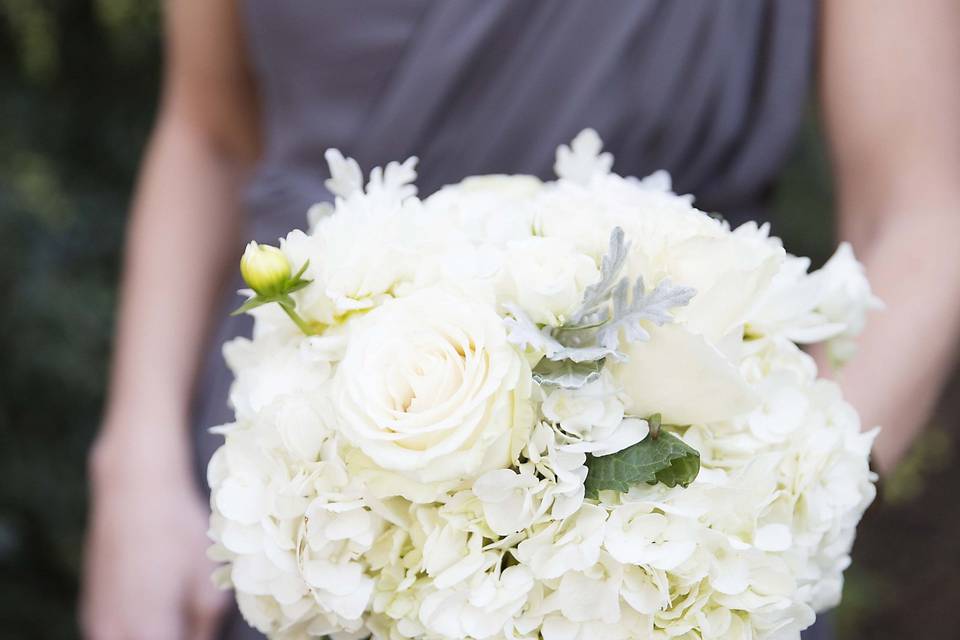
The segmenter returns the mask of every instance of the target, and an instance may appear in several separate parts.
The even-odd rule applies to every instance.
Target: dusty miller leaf
[[[587,346],[585,347],[563,347],[559,350],[552,353],[548,353],[547,356],[550,360],[557,361],[563,361],[568,360],[574,363],[587,363],[599,361],[611,356],[621,359],[622,355],[615,350],[602,346]]]
[[[665,280],[647,295],[642,279],[637,280],[629,297],[629,278],[620,276],[626,264],[630,247],[621,228],[615,226],[610,236],[608,252],[602,258],[600,280],[585,289],[582,304],[571,316],[569,321],[558,327],[539,327],[519,306],[508,304],[504,306],[511,315],[503,320],[508,330],[508,341],[524,349],[530,348],[547,356],[533,372],[538,383],[576,389],[597,378],[606,358],[625,359],[625,355],[618,350],[620,331],[624,331],[629,341],[649,339],[649,335],[640,323],[645,320],[661,325],[671,321],[670,308],[687,304],[695,291],[687,287],[675,287]]]
[[[662,483],[669,487],[681,486],[686,487],[696,479],[700,468],[700,453],[669,432],[661,431],[655,438],[653,432],[642,441],[614,454],[598,457],[587,455],[588,474],[585,483],[586,497],[597,499],[601,490],[611,490],[627,493],[631,487],[642,483],[653,484]]]
[[[601,276],[599,281],[585,289],[583,300],[579,309],[572,314],[568,326],[575,327],[588,323],[592,324],[606,321],[607,307],[612,293],[620,280],[620,275],[628,259],[630,245],[626,242],[623,229],[615,226],[610,235],[608,252],[603,257],[601,263]]]
[[[609,174],[613,164],[613,156],[607,152],[602,153],[603,143],[596,131],[592,129],[584,129],[573,140],[570,145],[560,145],[557,150],[554,169],[558,177],[581,184],[588,184],[595,175]]]
[[[330,192],[336,196],[346,198],[363,190],[363,175],[357,162],[352,158],[345,158],[338,149],[328,149],[324,154],[328,164],[331,175],[324,183]]]
[[[542,328],[532,321],[526,313],[516,305],[507,303],[503,307],[512,315],[503,319],[508,332],[507,337],[508,342],[516,345],[521,349],[531,348],[547,354],[554,353],[563,349],[563,345],[554,338],[549,332],[549,328]]]
[[[390,162],[384,167],[373,167],[364,190],[363,175],[357,162],[352,158],[345,158],[338,149],[329,149],[324,153],[332,176],[323,183],[335,196],[346,199],[356,197],[385,205],[396,204],[417,194],[417,188],[414,183],[417,176],[416,170],[417,158],[412,156],[402,163]]]
[[[414,197],[417,193],[417,188],[414,183],[417,176],[415,169],[418,161],[417,156],[408,157],[402,164],[394,161],[388,163],[385,168],[375,167],[371,171],[366,190],[367,197],[376,202],[387,204],[394,204],[399,203],[408,198]]]
[[[523,349],[531,348],[544,353],[549,360],[556,361],[570,360],[574,363],[583,363],[597,361],[615,353],[612,349],[595,345],[595,338],[587,345],[581,346],[562,343],[551,334],[551,328],[547,327],[542,328],[532,321],[522,309],[512,304],[505,304],[505,308],[512,315],[504,319],[508,332],[507,340]]]
[[[534,367],[532,374],[535,381],[541,385],[558,387],[566,389],[578,389],[589,383],[598,379],[604,363],[600,360],[580,363],[569,360],[556,361],[544,358]]]
[[[620,330],[624,330],[628,341],[632,342],[649,339],[649,334],[639,322],[648,321],[660,326],[672,321],[671,308],[687,305],[695,293],[693,288],[682,286],[674,286],[667,280],[662,281],[647,295],[644,284],[642,277],[635,282],[629,301],[627,296],[629,287],[626,279],[620,280],[613,294],[613,312],[611,320],[600,329],[598,336],[600,345],[612,349],[618,349]]]

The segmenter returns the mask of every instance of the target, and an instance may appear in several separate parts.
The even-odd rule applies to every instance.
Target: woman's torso
[[[810,0],[713,0],[704,3],[661,0],[607,0],[603,3],[551,0],[520,2],[513,0],[325,0],[245,0],[249,53],[261,97],[266,146],[265,158],[248,193],[247,207],[254,221],[254,236],[270,241],[303,221],[308,205],[326,198],[324,150],[335,146],[366,168],[418,155],[421,194],[474,173],[527,173],[549,176],[555,147],[589,125],[599,131],[622,174],[645,175],[660,168],[672,172],[678,191],[695,193],[701,206],[739,219],[760,216],[771,185],[783,161],[804,108],[811,67],[815,6]]]
[[[582,1],[452,0],[243,0],[248,51],[260,95],[266,154],[244,198],[252,237],[269,242],[306,222],[305,212],[314,202],[326,200],[324,150],[336,146],[366,169],[417,154],[421,194],[474,173],[524,173],[550,177],[555,147],[586,127],[595,127],[616,159],[615,169],[621,174],[642,176],[660,168],[671,171],[677,191],[696,194],[700,208],[722,212],[733,221],[763,217],[771,188],[784,161],[805,106],[813,59],[816,11],[814,0],[606,0],[602,3]],[[226,400],[231,377],[219,353],[224,340],[250,331],[247,318],[225,318],[214,336],[197,393],[196,412],[198,462],[203,465],[221,439],[206,433],[206,428],[232,419]],[[257,636],[234,619],[226,635],[231,638]]]

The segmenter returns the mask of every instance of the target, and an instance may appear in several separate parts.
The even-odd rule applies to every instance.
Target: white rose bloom
[[[555,326],[561,323],[566,316],[578,307],[582,299],[584,288],[598,279],[598,271],[593,259],[576,251],[571,242],[560,238],[531,237],[511,244],[507,247],[504,299],[515,303],[527,312],[536,323]]]
[[[660,260],[671,280],[694,288],[697,292],[688,305],[677,310],[676,316],[685,322],[688,329],[705,337],[716,345],[730,332],[738,329],[746,320],[755,302],[767,289],[782,263],[786,252],[778,245],[772,245],[764,239],[740,234],[731,234],[727,236],[694,236],[672,247],[666,257]]]
[[[611,367],[614,377],[623,388],[628,398],[625,410],[633,415],[648,416],[659,412],[664,422],[670,424],[695,424],[727,419],[751,410],[756,404],[757,398],[728,357],[701,336],[692,333],[679,325],[667,325],[662,327],[650,327],[650,341],[631,343],[626,351],[628,359]]]
[[[441,211],[444,218],[451,218],[457,221],[457,228],[463,230],[476,244],[500,247],[506,247],[509,243],[531,236],[534,197],[542,190],[543,184],[537,177],[522,175],[491,175],[468,177],[458,184],[444,187],[426,199],[425,204],[433,210]]]
[[[470,477],[484,466],[508,465],[515,430],[526,431],[531,427],[517,408],[529,395],[529,374],[521,357],[507,342],[501,319],[489,308],[452,295],[440,289],[428,289],[388,302],[356,321],[347,350],[335,377],[339,427],[350,441],[384,469],[401,471],[424,481],[446,481]]]

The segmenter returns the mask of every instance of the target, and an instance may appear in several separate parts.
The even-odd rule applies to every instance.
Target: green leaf
[[[302,280],[302,276],[308,267],[310,262],[308,258],[296,273],[290,278],[290,282],[294,284],[300,283],[301,281],[307,283],[312,282],[309,280]]]
[[[544,358],[534,368],[532,372],[534,380],[541,385],[557,386],[566,389],[577,389],[599,378],[604,363],[602,359],[597,361],[577,362],[570,360],[563,360],[557,361]]]
[[[284,289],[284,293],[289,294],[301,290],[312,282],[312,280],[305,280],[301,280],[292,282]]]
[[[587,456],[588,475],[585,481],[586,497],[597,499],[601,490],[613,490],[625,493],[633,486],[643,483],[651,484],[662,483],[670,487],[680,486],[687,487],[697,477],[700,467],[700,454],[676,436],[663,430],[656,438],[652,433],[640,442],[619,452],[605,456]]]
[[[258,295],[249,299],[229,315],[234,316],[240,315],[265,304],[276,301],[272,298],[264,298]]]

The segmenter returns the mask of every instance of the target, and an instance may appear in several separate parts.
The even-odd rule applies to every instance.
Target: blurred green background
[[[5,639],[76,638],[75,607],[85,509],[85,453],[94,433],[102,400],[126,204],[153,113],[159,74],[159,17],[156,2],[140,0],[0,0],[0,569],[0,636]],[[863,522],[843,603],[835,619],[841,640],[960,637],[960,611],[955,598],[960,589],[960,509],[956,508],[959,482],[951,466],[956,459],[960,394],[954,382],[929,431],[895,475],[884,482],[880,497]],[[813,111],[777,196],[775,228],[793,252],[823,260],[831,249],[830,180]]]

